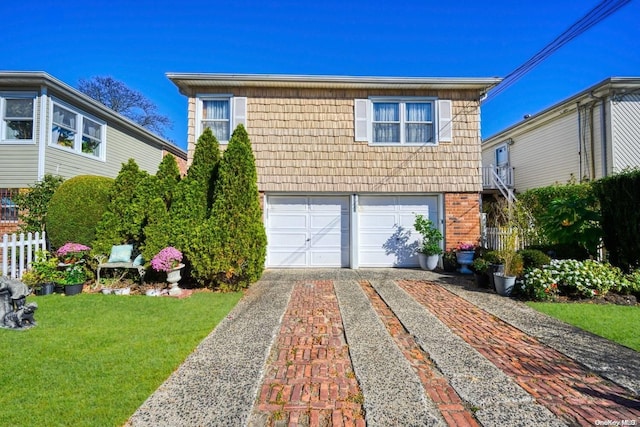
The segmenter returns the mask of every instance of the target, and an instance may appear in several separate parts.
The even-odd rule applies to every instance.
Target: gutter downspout
[[[47,137],[47,115],[48,93],[46,86],[42,86],[40,90],[39,134],[38,139],[38,157],[37,180],[40,181],[44,178],[45,172],[45,157],[47,142],[46,144]]]
[[[608,148],[607,133],[606,106],[605,101],[607,98],[606,96],[601,99],[601,133],[602,155],[602,177],[606,177],[609,175],[608,170]]]
[[[582,123],[581,116],[580,103],[576,101],[576,105],[578,114],[578,144],[579,166],[579,171],[577,179],[580,181],[582,180],[582,154],[581,150],[582,144]]]

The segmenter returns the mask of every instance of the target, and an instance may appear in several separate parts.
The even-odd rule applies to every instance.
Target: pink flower
[[[55,252],[56,256],[65,256],[72,253],[79,253],[91,250],[91,248],[87,246],[77,243],[67,242]]]
[[[182,260],[183,256],[181,252],[177,249],[173,247],[169,246],[164,248],[157,254],[154,257],[151,261],[151,266],[157,271],[163,271],[168,272],[179,265]]]
[[[463,242],[458,242],[460,243],[456,246],[456,250],[459,251],[474,251],[475,249],[475,245],[471,243]]]

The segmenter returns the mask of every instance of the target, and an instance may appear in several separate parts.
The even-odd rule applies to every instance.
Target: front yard
[[[640,352],[640,314],[640,306],[624,306],[609,304],[575,303],[549,303],[529,302],[526,304],[535,309],[573,325],[633,349]]]
[[[3,392],[0,396],[0,425],[70,425],[99,426],[122,425],[149,395],[165,380],[230,311],[241,297],[241,293],[198,292],[185,299],[138,296],[123,297],[111,295],[85,294],[69,297],[58,295],[29,298],[40,306],[34,315],[39,325],[26,331],[0,330],[0,358],[3,362],[0,378]]]

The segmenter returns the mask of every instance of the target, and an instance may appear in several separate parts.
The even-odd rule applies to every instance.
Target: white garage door
[[[419,265],[416,252],[420,240],[420,236],[413,227],[416,213],[424,215],[437,224],[438,214],[437,210],[438,204],[438,196],[358,196],[358,254],[360,267],[415,267]]]
[[[267,228],[268,238],[267,267],[349,267],[349,196],[267,196]]]

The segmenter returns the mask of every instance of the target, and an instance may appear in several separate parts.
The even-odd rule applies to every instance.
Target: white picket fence
[[[486,227],[483,237],[483,246],[492,250],[501,250],[505,248],[505,240],[510,231],[506,228]],[[520,234],[517,239],[517,249],[522,249],[531,245],[537,244],[540,242],[533,236],[525,236]]]
[[[35,235],[29,232],[26,236],[22,233],[18,235],[14,234],[10,235],[4,233],[0,250],[2,258],[1,270],[2,276],[8,276],[15,279],[20,279],[22,274],[33,260],[37,250],[46,250],[46,234],[43,230],[42,234],[36,231]]]

